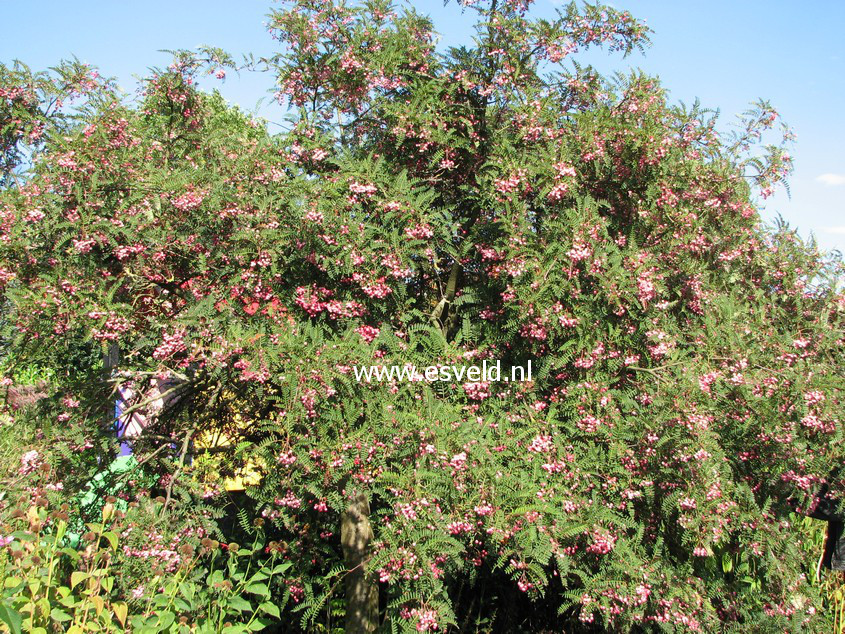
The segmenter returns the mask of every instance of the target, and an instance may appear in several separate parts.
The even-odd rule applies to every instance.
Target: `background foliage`
[[[340,541],[342,516],[362,493],[370,507],[366,576],[379,590],[378,625],[386,631],[652,631],[823,631],[830,623],[793,511],[811,509],[823,484],[842,491],[842,261],[803,242],[784,224],[765,227],[754,204],[790,173],[789,133],[770,104],[759,102],[726,134],[709,110],[668,103],[657,79],[643,73],[607,78],[576,62],[578,51],[593,45],[624,54],[647,43],[647,29],[626,12],[587,4],[569,4],[554,22],[532,19],[527,1],[464,2],[478,17],[476,38],[465,47],[439,52],[427,17],[377,0],[355,4],[298,0],[273,11],[270,26],[280,53],[262,62],[291,113],[289,130],[278,135],[197,84],[237,66],[222,50],[176,51],[170,68],[153,70],[132,100],[80,63],[37,74],[21,65],[0,68],[3,188],[0,192],[0,280],[4,293],[4,382],[11,385],[25,373],[46,373],[50,395],[3,427],[6,473],[3,619],[11,629],[72,623],[80,631],[130,625],[138,631],[245,631],[275,624],[282,631],[336,631],[349,607],[343,584],[349,569]],[[536,367],[532,382],[356,383],[353,366],[481,363],[485,359]],[[81,502],[92,478],[116,457],[113,404],[120,385],[132,385],[138,398],[127,406],[148,418],[129,468],[99,481],[93,505]],[[219,484],[248,463],[261,477],[241,495],[229,494]],[[209,470],[194,441],[213,432],[230,438]]]

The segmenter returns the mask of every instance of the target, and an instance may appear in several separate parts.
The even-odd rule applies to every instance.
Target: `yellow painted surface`
[[[215,484],[213,474],[214,470],[213,463],[223,458],[212,452],[204,452],[203,449],[211,449],[232,446],[232,438],[223,431],[217,431],[211,432],[207,431],[199,434],[195,439],[194,446],[198,451],[194,461],[195,465],[210,467],[205,477],[201,477],[200,481],[207,484]],[[254,486],[260,483],[261,477],[259,467],[255,460],[249,459],[236,473],[234,477],[223,479],[222,486],[226,491],[243,491],[248,486]],[[249,423],[242,420],[240,415],[235,415],[235,428],[243,429]]]

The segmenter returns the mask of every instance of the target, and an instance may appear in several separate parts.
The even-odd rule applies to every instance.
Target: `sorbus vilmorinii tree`
[[[219,51],[177,54],[173,65],[143,81],[137,100],[127,100],[93,74],[75,83],[82,100],[60,122],[45,107],[49,93],[67,91],[60,76],[40,76],[3,70],[0,97],[5,188],[0,195],[0,277],[8,302],[8,339],[13,358],[55,365],[53,420],[68,461],[114,450],[107,408],[119,383],[136,387],[130,410],[146,415],[146,428],[132,443],[145,468],[161,476],[168,514],[171,498],[214,507],[228,502],[190,457],[192,440],[214,431],[230,438],[220,476],[248,463],[257,474],[243,504],[273,532],[292,566],[283,582],[288,628],[305,628],[331,614],[335,598],[344,598],[347,630],[569,631],[716,630],[733,625],[767,631],[817,627],[819,598],[807,581],[789,512],[809,509],[821,486],[842,491],[843,294],[836,285],[843,267],[783,225],[764,227],[756,205],[790,172],[789,132],[774,146],[763,139],[781,129],[776,110],[760,102],[729,135],[706,110],[670,104],[657,79],[638,72],[611,80],[573,61],[591,45],[626,54],[647,43],[647,28],[624,11],[584,3],[564,7],[555,21],[532,18],[528,0],[465,1],[462,8],[477,13],[476,37],[464,47],[438,50],[431,20],[383,1],[294,0],[273,11],[269,25],[281,52],[263,62],[276,79],[276,97],[291,109],[291,129],[278,134],[196,85],[203,73],[221,75],[233,62]],[[531,381],[357,381],[354,367],[482,364],[533,365]],[[104,373],[100,349],[121,351],[110,376]],[[151,394],[151,378],[169,382]]]

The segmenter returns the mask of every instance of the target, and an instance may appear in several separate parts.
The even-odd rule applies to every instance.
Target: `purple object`
[[[120,397],[115,402],[115,427],[118,439],[125,437],[125,426],[121,425],[120,419],[122,411],[122,407],[124,402]],[[119,456],[127,456],[132,454],[131,446],[126,442],[121,442]]]

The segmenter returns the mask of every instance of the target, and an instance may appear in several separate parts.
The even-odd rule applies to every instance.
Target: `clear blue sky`
[[[697,96],[705,107],[719,108],[726,122],[758,98],[768,98],[797,133],[791,201],[783,191],[766,201],[764,217],[772,219],[777,211],[806,238],[812,231],[822,248],[845,250],[845,1],[817,0],[805,3],[783,0],[638,0],[613,0],[613,7],[628,9],[654,29],[652,48],[628,58],[589,56],[606,70],[635,66],[660,77],[673,100],[691,103]],[[191,48],[203,44],[220,46],[237,56],[250,51],[258,56],[271,52],[275,44],[266,32],[266,15],[273,5],[267,0],[118,0],[0,0],[4,16],[3,36],[0,40],[0,61],[7,63],[16,58],[40,69],[73,55],[100,68],[103,75],[115,76],[128,92],[134,89],[133,75],[143,75],[150,66],[164,66],[170,58],[160,49]],[[442,0],[417,0],[415,7],[432,16],[445,44],[456,44],[469,39],[472,11],[462,15],[454,1],[444,8]],[[272,84],[270,76],[229,76],[221,87],[224,96],[252,111]],[[536,0],[532,12],[552,17],[556,0]],[[265,105],[259,112],[271,120],[282,121],[281,109]],[[220,85],[210,78],[205,85]]]

